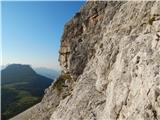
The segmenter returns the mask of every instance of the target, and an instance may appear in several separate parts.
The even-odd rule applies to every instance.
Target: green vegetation
[[[60,75],[58,79],[56,80],[54,84],[53,89],[56,89],[60,92],[65,85],[65,80],[72,80],[71,76],[69,75],[71,74],[67,74],[63,73],[65,74]]]
[[[36,97],[31,95],[29,92],[25,91],[17,90],[13,87],[14,88],[10,88],[2,87],[2,120],[5,119],[3,120],[10,118],[23,111],[32,106],[41,100],[41,97]]]
[[[33,71],[31,67],[26,65],[19,65],[15,64],[13,65],[9,65],[6,69],[2,70],[1,74],[2,80],[2,87],[1,91],[2,93],[1,97],[2,101],[1,100],[2,105],[1,116],[2,120],[7,120],[12,117],[22,112],[32,106],[36,104],[41,100],[44,93],[44,91],[52,82],[52,80],[37,74]]]

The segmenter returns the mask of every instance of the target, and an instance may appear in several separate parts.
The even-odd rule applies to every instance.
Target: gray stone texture
[[[103,1],[99,2],[88,1],[65,26],[63,35],[61,41],[61,45],[59,53],[59,60],[64,72],[71,75],[71,79],[61,83],[62,89],[58,94],[54,82],[48,90],[47,90],[39,108],[39,113],[35,110],[31,120],[160,120],[160,2],[150,2],[152,1],[144,2],[126,2],[109,1],[107,2]],[[63,94],[67,94],[65,98]]]

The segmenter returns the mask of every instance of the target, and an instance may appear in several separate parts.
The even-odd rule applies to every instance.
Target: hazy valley
[[[27,109],[37,103],[40,102],[44,94],[44,90],[53,82],[53,80],[36,73],[29,65],[14,64],[10,64],[12,65],[9,65],[1,71],[1,80],[2,90],[1,88],[2,94],[2,120],[6,120]]]

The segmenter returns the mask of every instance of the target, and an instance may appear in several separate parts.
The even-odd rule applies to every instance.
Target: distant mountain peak
[[[50,79],[41,75],[37,74],[32,68],[30,65],[16,64],[11,64],[6,67],[6,68],[2,70],[1,74],[1,78],[2,96],[2,105],[3,103],[2,110],[2,120],[6,120],[9,118],[14,116],[37,103],[40,102],[41,99],[44,93],[44,90],[50,86],[52,82],[52,79]],[[16,109],[12,109],[12,106],[16,107]],[[27,102],[27,103],[24,102],[28,101]]]
[[[24,73],[33,74],[37,73],[30,67],[32,66],[25,64],[9,64],[6,68],[1,71],[3,72],[7,71],[9,76],[10,73],[19,74],[23,72]]]
[[[32,69],[30,65],[26,64],[9,64],[6,68],[6,69],[15,68],[28,68]]]

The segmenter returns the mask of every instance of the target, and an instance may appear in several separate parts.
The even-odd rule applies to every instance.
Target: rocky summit
[[[33,111],[30,119],[33,120],[160,120],[160,1],[98,1],[87,1],[69,22],[65,26],[63,35],[61,41],[61,45],[59,53],[59,62],[63,69],[61,76],[47,89],[44,97],[41,103],[40,102]]]

